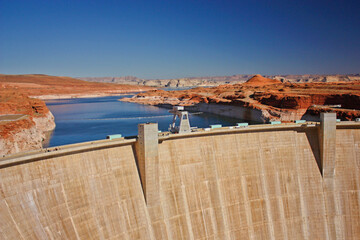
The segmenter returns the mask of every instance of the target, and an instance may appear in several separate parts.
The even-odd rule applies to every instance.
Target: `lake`
[[[161,131],[168,131],[169,125],[171,124],[173,115],[169,113],[169,109],[161,108],[153,106],[117,101],[123,97],[128,97],[133,95],[124,95],[120,96],[114,96],[95,98],[61,99],[59,100],[47,100],[46,104],[55,117],[56,127],[45,147],[49,147],[89,141],[105,139],[107,135],[116,134],[122,134],[122,136],[133,136],[137,135],[137,125],[141,123],[152,122],[157,122]],[[224,126],[233,126],[242,120],[205,113],[191,113],[190,111],[189,116],[190,123],[192,127],[205,128],[212,124],[221,124]]]

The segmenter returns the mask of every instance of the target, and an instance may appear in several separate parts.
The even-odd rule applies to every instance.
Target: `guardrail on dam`
[[[309,126],[297,124],[262,125],[239,129],[223,129],[179,135],[158,136],[156,123],[139,125],[139,139],[100,141],[50,149],[49,152],[14,156],[0,160],[0,239],[295,239],[360,239],[360,123],[350,122],[337,123],[334,115],[323,115],[321,124]]]

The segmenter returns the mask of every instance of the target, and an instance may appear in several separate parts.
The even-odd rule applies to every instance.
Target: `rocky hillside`
[[[263,77],[260,75],[255,75],[255,76],[251,78],[242,85],[244,86],[257,87],[271,85],[277,84],[281,84],[281,81],[280,81],[276,79],[272,79]]]
[[[243,84],[227,84],[216,87],[206,88],[197,88],[179,91],[171,91],[155,90],[139,94],[131,98],[121,99],[125,101],[161,106],[168,105],[179,105],[190,106],[194,109],[216,113],[223,115],[241,118],[251,121],[261,121],[265,122],[271,120],[292,121],[300,119],[314,120],[320,111],[334,111],[338,113],[338,117],[344,120],[353,120],[360,117],[360,81],[328,83],[283,83],[279,80],[266,78],[259,75],[256,75]]]
[[[38,99],[34,99],[30,98],[25,94],[13,89],[0,88],[0,155],[4,155],[30,150],[42,148],[42,142],[45,140],[47,132],[55,128],[55,124],[53,116],[46,106],[44,102]]]
[[[173,79],[143,79],[132,76],[120,77],[84,77],[78,78],[86,81],[93,82],[111,83],[124,84],[144,86],[163,87],[184,87],[201,86],[205,87],[214,86],[218,86],[224,84],[232,84],[243,83],[247,81],[254,74],[236,74],[238,75],[226,76],[204,77],[196,77]],[[360,74],[351,74],[347,75],[269,75],[264,77],[272,79],[276,79],[285,82],[297,83],[318,82],[329,82],[352,81],[360,80]]]
[[[10,154],[35,149],[41,148],[44,140],[46,140],[46,133],[55,127],[54,117],[48,109],[43,101],[34,98],[61,98],[90,97],[112,95],[123,93],[136,92],[152,89],[151,87],[125,85],[105,83],[93,83],[67,77],[60,77],[44,75],[6,75],[0,74],[0,155]]]
[[[38,74],[20,75],[8,75],[0,74],[0,87],[9,89],[13,88],[30,96],[39,96],[43,98],[63,98],[87,96],[102,96],[143,91],[151,89],[150,87],[121,84],[116,84],[89,82],[73,78],[43,75]]]

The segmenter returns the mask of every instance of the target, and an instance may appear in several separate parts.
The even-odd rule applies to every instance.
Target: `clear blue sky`
[[[273,74],[360,73],[360,1],[315,1],[294,1],[290,0],[278,1],[216,1],[178,0],[153,1],[119,0],[114,1],[46,0],[21,1],[15,0],[0,0],[0,73],[12,74],[35,73],[66,76],[119,76],[132,75],[144,78],[171,78],[195,76],[228,75],[247,73]]]

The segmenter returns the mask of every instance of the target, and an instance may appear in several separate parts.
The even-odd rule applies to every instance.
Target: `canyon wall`
[[[284,121],[292,121],[297,120],[302,118],[306,110],[300,111],[289,111],[283,110],[280,114],[272,109],[268,108],[257,108],[229,105],[210,103],[200,103],[193,106],[185,106],[185,110],[205,112],[230,117],[247,121],[251,122],[264,123],[276,116],[277,120]],[[317,118],[314,117],[315,120],[319,120],[318,115]]]
[[[53,130],[55,127],[54,117],[43,101],[31,98],[21,92],[14,89],[1,88],[0,91],[0,156],[5,155],[42,148],[42,144],[46,137],[47,132]]]
[[[344,120],[354,120],[360,117],[360,81],[333,83],[283,83],[279,80],[266,78],[260,75],[255,75],[245,83],[241,84],[226,84],[215,87],[205,88],[198,88],[176,91],[152,90],[144,93],[140,93],[130,98],[122,98],[121,101],[160,106],[174,106],[178,105],[183,106],[189,110],[208,112],[254,122],[282,121],[289,122],[302,119],[309,120],[319,120],[319,114],[322,112],[336,112],[339,119]]]
[[[52,131],[55,127],[54,117],[50,111],[38,117],[32,117],[26,116],[25,119],[19,120],[12,123],[8,123],[1,127],[6,127],[7,129],[0,128],[0,155],[7,155],[25,151],[40,149],[42,148],[43,143],[47,138],[47,132]],[[9,132],[6,135],[5,132]]]
[[[151,161],[147,163],[151,170],[144,175],[141,156],[149,159],[149,155],[139,155],[139,142],[134,139],[93,142],[52,149],[45,153],[35,153],[21,156],[4,158],[0,161],[0,239],[222,239],[359,239],[360,232],[360,123],[350,122],[333,125],[334,136],[320,135],[318,126],[304,126],[293,124],[251,126],[243,129],[217,130],[180,135],[159,136],[158,144],[152,146]],[[321,139],[326,139],[327,144],[334,144],[326,156],[321,155],[322,143]]]

